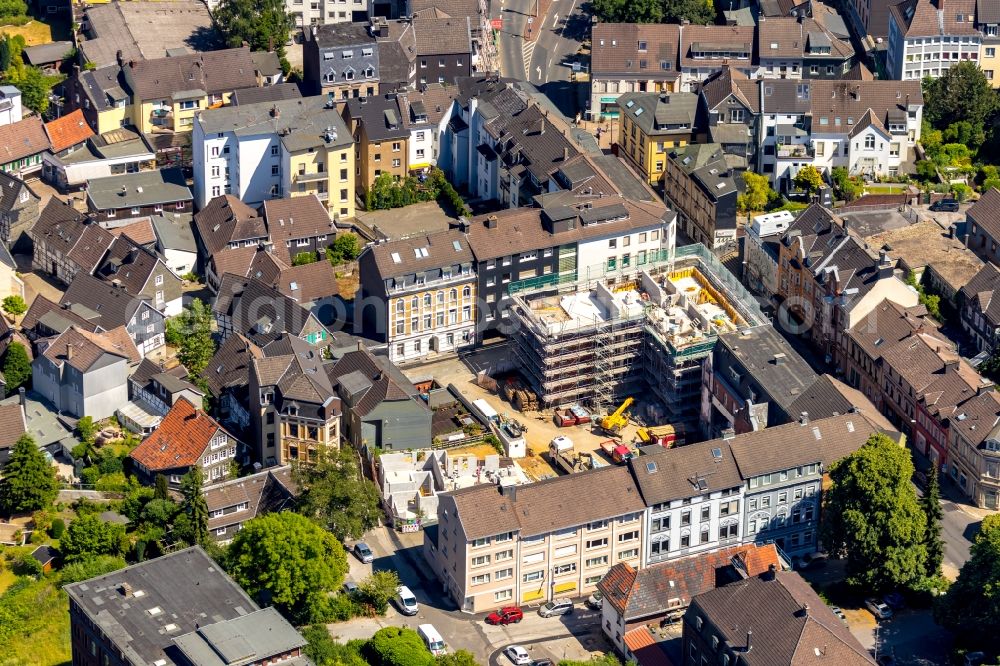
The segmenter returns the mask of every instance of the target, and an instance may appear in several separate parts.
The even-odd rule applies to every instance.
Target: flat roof
[[[933,219],[926,219],[915,224],[876,234],[868,238],[869,245],[878,248],[888,245],[888,256],[900,259],[908,269],[919,272],[929,266],[949,284],[957,289],[967,283],[983,267],[983,262],[957,238],[949,237],[949,232]]]

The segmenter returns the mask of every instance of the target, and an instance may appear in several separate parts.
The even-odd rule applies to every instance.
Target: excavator
[[[628,416],[627,411],[634,402],[634,398],[628,396],[619,407],[613,413],[602,418],[599,423],[602,429],[608,434],[612,436],[617,437],[628,422]]]

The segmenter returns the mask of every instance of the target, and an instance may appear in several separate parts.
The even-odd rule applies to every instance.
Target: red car
[[[505,625],[518,623],[524,618],[523,611],[518,607],[505,607],[488,615],[485,620],[488,624],[495,625]]]

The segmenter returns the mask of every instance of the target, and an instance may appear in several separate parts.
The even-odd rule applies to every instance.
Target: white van
[[[432,654],[436,656],[442,655],[446,653],[446,646],[441,636],[435,628],[430,624],[422,624],[418,626],[418,633],[425,643]]]
[[[416,615],[419,611],[419,607],[414,594],[410,591],[408,587],[400,585],[397,589],[397,595],[396,599],[397,605],[401,613],[408,616]]]

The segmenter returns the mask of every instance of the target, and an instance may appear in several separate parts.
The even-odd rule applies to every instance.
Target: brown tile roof
[[[680,26],[671,24],[597,23],[592,28],[592,49],[591,74],[595,77],[616,74],[639,78],[673,79],[678,76],[677,65],[678,47],[680,36]],[[646,51],[639,51],[639,41],[646,41]],[[641,61],[646,61],[646,67],[641,67]],[[662,68],[665,61],[669,69]]]
[[[742,486],[743,480],[729,447],[719,441],[712,441],[666,450],[631,460],[628,465],[642,494],[646,504],[650,505],[702,495],[726,489]]]
[[[721,66],[728,63],[738,66],[743,65],[748,67],[753,63],[755,26],[745,26],[685,25],[681,31],[680,40],[680,63],[682,67],[690,67]],[[702,48],[703,52],[728,50],[732,52],[745,52],[748,57],[744,60],[737,59],[733,63],[731,58],[721,57],[694,58],[692,54]]]
[[[164,281],[178,281],[157,255],[146,248],[135,244],[129,237],[122,235],[115,239],[109,248],[107,254],[94,273],[95,277],[113,283],[116,279],[128,293],[134,295],[140,294],[152,278],[154,273],[164,275]]]
[[[1000,393],[994,390],[985,392],[968,400],[960,406],[954,418],[949,419],[950,428],[953,429],[972,445],[977,447],[981,445],[988,439],[1000,439],[1000,430],[998,426],[1000,422]]]
[[[194,216],[195,227],[208,254],[211,255],[226,247],[231,241],[254,240],[267,238],[267,231],[263,218],[259,217],[257,211],[244,203],[237,197],[230,195],[223,195],[213,199]]]
[[[347,353],[333,364],[326,364],[325,369],[333,387],[343,392],[349,388],[341,385],[342,380],[350,375],[350,390],[356,395],[364,391],[363,396],[350,400],[354,405],[352,411],[361,416],[365,416],[383,402],[413,400],[418,404],[426,406],[418,397],[418,391],[399,369],[384,356],[376,356],[366,349],[360,349]]]
[[[19,403],[0,405],[0,449],[10,449],[26,431],[26,425],[24,409]]]
[[[994,240],[1000,240],[1000,190],[992,187],[978,199],[967,211],[967,218],[977,225]]]
[[[816,53],[810,52],[811,40],[817,39],[829,42],[830,52],[824,57],[846,59],[854,54],[852,47],[831,34],[812,18],[788,17],[769,18],[765,21],[760,22],[758,29],[758,57],[762,59],[771,58],[800,58],[804,56],[816,57]]]
[[[219,398],[225,390],[246,386],[249,382],[250,365],[253,359],[263,358],[262,350],[240,334],[235,334],[228,337],[219,348],[202,373],[203,378],[212,394]]]
[[[983,315],[992,327],[1000,326],[1000,268],[991,263],[987,262],[982,267],[961,289],[962,298],[967,302],[975,306]]]
[[[479,13],[478,3],[474,0],[413,0],[410,5],[410,10],[414,16],[423,15],[454,17],[478,17]]]
[[[61,332],[72,325],[93,332],[98,331],[99,327],[97,323],[89,321],[77,313],[59,303],[50,300],[41,294],[37,294],[21,322],[22,329],[29,332],[41,323],[48,329],[57,323],[54,317],[59,317],[61,328],[56,332]]]
[[[615,466],[545,480],[511,489],[507,487],[505,497],[497,486],[485,484],[449,493],[455,502],[458,517],[469,540],[512,531],[519,531],[524,538],[548,533],[557,530],[643,511],[645,505],[627,468]],[[592,498],[586,502],[579,501],[582,496]]]
[[[151,471],[165,470],[192,466],[196,464],[213,438],[222,428],[216,421],[195,406],[185,398],[181,397],[174,404],[154,432],[136,447],[128,456]]]
[[[979,34],[974,25],[976,8],[976,0],[948,0],[946,7],[943,0],[906,0],[892,6],[890,12],[891,20],[895,22],[904,37],[937,37],[941,35],[972,35]]]
[[[853,410],[858,411],[877,427],[887,430],[892,430],[893,426],[877,409],[864,394],[828,374],[824,374],[819,377],[790,404],[787,411],[793,418],[797,418],[805,411],[811,420],[816,420],[848,413]]]
[[[84,214],[80,213],[57,197],[52,196],[29,233],[35,242],[45,244],[54,252],[66,256],[88,273],[93,271],[115,239],[114,235],[96,224],[90,223]]]
[[[77,109],[63,116],[45,124],[45,130],[51,144],[51,150],[56,153],[83,142],[95,134],[87,123],[81,109]]]
[[[177,56],[129,62],[129,76],[137,100],[169,99],[176,93],[198,90],[208,94],[230,92],[238,89],[256,86],[256,69],[249,48],[236,48]]]
[[[428,122],[438,124],[451,107],[459,92],[455,86],[447,86],[436,83],[426,85],[426,90],[406,91],[405,98],[408,102],[407,107],[418,101],[422,103],[427,114]],[[404,123],[411,123],[410,114],[405,114]]]
[[[760,106],[758,92],[754,84],[750,84],[746,76],[738,70],[726,65],[716,74],[704,83],[701,87],[701,93],[704,97],[710,109],[715,109],[731,95],[749,110],[757,112]],[[745,82],[745,90],[740,82]]]
[[[268,250],[256,245],[234,248],[226,247],[212,254],[209,261],[213,266],[214,273],[219,276],[227,274],[237,275],[244,278],[249,277],[254,277],[270,285],[274,285],[277,281],[282,270],[287,269],[288,265]]]
[[[268,200],[263,203],[263,214],[268,231],[277,251],[292,255],[295,250],[294,244],[290,248],[285,244],[290,240],[335,234],[335,227],[326,208],[315,195],[307,196]]]
[[[416,236],[371,246],[365,252],[374,260],[382,278],[397,277],[428,269],[467,264],[471,265],[474,260],[470,239],[458,230],[450,230],[423,236]]]
[[[106,353],[118,356],[132,363],[137,363],[140,357],[132,341],[124,327],[101,333],[91,333],[74,327],[68,329],[55,338],[44,351],[43,356],[58,366],[67,363],[82,372],[88,371],[93,364]]]
[[[665,649],[665,645],[658,641],[648,626],[641,626],[626,632],[622,639],[638,666],[674,666]]]
[[[332,266],[324,257],[313,263],[285,268],[279,274],[277,287],[280,292],[300,303],[309,303],[337,295],[339,291],[335,273]]]
[[[4,164],[40,153],[50,148],[50,143],[40,116],[32,116],[14,123],[0,126],[0,164]]]
[[[109,231],[115,236],[125,236],[138,245],[147,245],[156,242],[156,234],[152,223],[149,218],[142,218],[137,221],[118,227],[110,228]]]
[[[415,33],[417,55],[459,54],[472,53],[470,22],[467,17],[454,17],[436,18],[428,16],[421,16],[413,18],[413,25]]]

